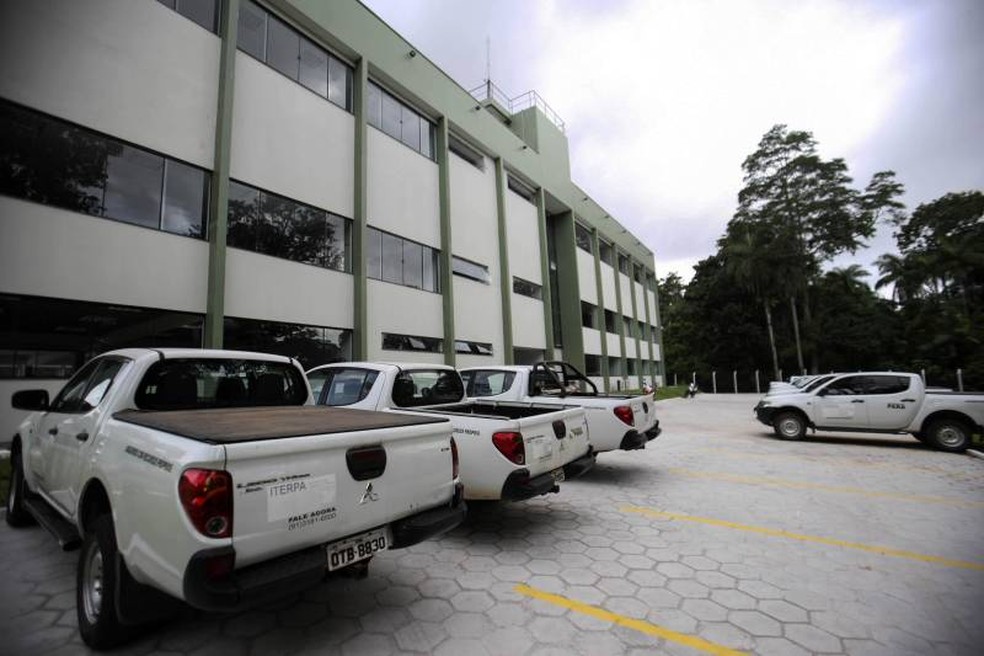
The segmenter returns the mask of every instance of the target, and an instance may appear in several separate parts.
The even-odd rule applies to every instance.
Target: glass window
[[[211,32],[216,32],[216,26],[218,11],[218,0],[177,0],[177,12]]]
[[[112,358],[102,360],[89,382],[85,395],[81,403],[80,410],[86,412],[98,406],[109,390],[116,375],[124,364],[123,360]]]
[[[848,376],[839,379],[832,382],[822,391],[822,395],[838,396],[841,395],[856,395],[865,393],[865,376]]]
[[[638,374],[638,361],[634,359],[631,358],[627,360],[628,376],[634,376]]]
[[[50,406],[50,411],[60,413],[82,412],[82,400],[89,380],[102,362],[102,358],[91,361],[76,373],[65,385],[52,402]]]
[[[538,300],[542,300],[542,287],[535,283],[516,277],[513,277],[513,292],[522,295]]]
[[[205,233],[205,200],[208,196],[207,191],[207,175],[203,170],[172,160],[167,160],[165,168],[165,192],[162,228],[169,232],[192,237],[203,237]]]
[[[383,92],[378,86],[371,82],[368,83],[367,104],[367,122],[378,129],[382,129],[382,106]]]
[[[388,94],[384,93],[382,99],[382,127],[383,131],[397,139],[401,139],[402,133],[402,108],[399,102],[394,98]]]
[[[352,72],[349,66],[348,66],[334,57],[330,57],[328,72],[329,72],[328,94],[329,100],[335,104],[348,110],[351,109]],[[370,85],[369,100],[371,106],[372,103],[372,85]]]
[[[382,233],[382,280],[399,284],[403,284],[403,240],[398,237],[386,233]]]
[[[589,354],[585,354],[585,374],[588,376],[602,376],[602,356]]]
[[[618,257],[618,266],[620,272],[626,275],[631,275],[631,267],[630,260],[627,255],[619,254]]]
[[[227,234],[227,244],[233,247],[256,251],[257,246],[254,225],[259,215],[260,203],[260,191],[234,181],[230,181],[229,188],[229,210]]]
[[[421,117],[420,122],[420,152],[426,157],[430,159],[434,159],[435,127],[431,122]]]
[[[463,340],[455,340],[455,349],[456,353],[465,354],[491,356],[493,355],[493,347],[491,343],[485,343]]]
[[[590,231],[579,223],[575,223],[576,242],[578,247],[589,253],[593,253],[593,237]]]
[[[612,245],[604,240],[600,240],[599,242],[600,260],[614,267],[614,253]]]
[[[622,359],[619,357],[608,357],[609,373],[610,376],[622,376]]]
[[[352,330],[280,322],[262,321],[227,317],[224,322],[224,347],[230,349],[249,350],[276,354],[296,358],[305,370],[323,364],[351,360]]]
[[[497,396],[510,389],[515,378],[515,373],[510,371],[492,370],[468,370],[460,373],[466,388],[466,394],[470,397]]]
[[[249,0],[243,0],[240,6],[238,21],[237,44],[239,48],[261,61],[266,61],[266,52],[267,12],[257,6]]]
[[[452,270],[453,274],[457,275],[486,284],[490,284],[490,274],[487,266],[475,263],[453,255],[452,260]]]
[[[156,228],[160,227],[161,195],[164,161],[162,157],[119,143],[107,161],[105,200],[105,216],[134,224]]]
[[[415,150],[420,151],[420,124],[421,120],[418,114],[408,107],[403,105],[401,118],[402,128],[401,139],[406,145]]]
[[[366,259],[367,275],[369,278],[378,279],[382,279],[381,258],[381,232],[372,228],[368,228],[366,232]]]
[[[261,199],[260,212],[254,225],[256,244],[256,251],[262,253],[276,257],[289,258],[290,254],[289,233],[289,226],[293,223],[296,206],[294,202],[273,194],[261,192]]]
[[[311,372],[308,376],[313,391],[317,380],[319,387],[319,392],[313,394],[317,403],[332,406],[341,406],[353,404],[365,398],[370,391],[378,376],[378,372],[359,368],[330,368]]]
[[[868,377],[865,393],[870,394],[886,395],[891,394],[899,394],[908,390],[910,383],[910,378],[905,376],[883,375],[873,375]]]
[[[442,352],[442,339],[436,338],[390,333],[382,333],[382,350],[388,350],[434,352],[438,353]]]
[[[454,403],[463,400],[464,394],[464,387],[460,377],[455,370],[414,370],[401,372],[394,381],[392,393],[392,401],[399,407],[412,407],[425,405]]]
[[[272,67],[294,80],[298,80],[299,60],[299,35],[277,18],[269,15],[268,20],[267,58],[266,62]]]
[[[439,271],[440,273],[439,252],[428,247],[424,247],[423,270],[423,289],[432,292],[439,292],[440,288]]]
[[[581,316],[582,326],[588,328],[596,328],[597,322],[596,316],[597,312],[597,307],[587,302],[581,301]]]
[[[350,271],[348,259],[349,245],[351,240],[350,231],[350,222],[340,216],[329,214],[327,218],[326,249],[326,258],[325,265],[329,268],[341,271]]]
[[[409,241],[403,241],[403,284],[412,287],[421,288],[423,283],[422,272],[423,247],[419,244]]]
[[[617,333],[617,317],[615,313],[611,311],[606,309],[604,312],[605,320],[605,326],[606,332],[611,333]]]
[[[324,98],[328,96],[328,80],[329,58],[327,53],[307,39],[300,37],[299,42],[299,82]]]

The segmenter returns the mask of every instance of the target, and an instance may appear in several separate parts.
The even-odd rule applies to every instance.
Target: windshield
[[[298,369],[289,363],[239,359],[205,359],[183,358],[159,361],[150,367],[140,384],[135,399],[138,408],[148,410],[180,410],[210,408],[298,405],[306,404],[308,397],[308,388],[304,378]]]

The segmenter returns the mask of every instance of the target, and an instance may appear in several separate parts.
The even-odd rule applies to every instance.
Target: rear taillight
[[[634,415],[631,407],[626,405],[622,405],[614,408],[614,413],[616,417],[629,426],[634,426]]]
[[[509,460],[515,464],[520,465],[525,464],[525,448],[522,434],[518,432],[497,432],[493,434],[493,442],[497,449]]]
[[[384,473],[387,461],[386,452],[382,446],[373,446],[349,449],[346,453],[346,462],[350,473],[354,479],[359,481],[372,479],[380,476]]]
[[[233,526],[233,486],[231,474],[225,471],[201,469],[188,469],[183,473],[179,483],[179,497],[183,508],[192,523],[201,534],[211,538],[226,538],[232,536]]]
[[[452,462],[452,479],[459,479],[459,458],[458,449],[455,441],[453,436],[450,441],[451,452]]]

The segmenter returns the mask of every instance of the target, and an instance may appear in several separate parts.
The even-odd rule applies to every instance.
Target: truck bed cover
[[[275,439],[364,430],[380,429],[447,422],[447,418],[316,406],[277,406],[265,407],[157,411],[127,410],[115,413],[113,417],[118,420],[167,432],[198,441],[216,444]]]

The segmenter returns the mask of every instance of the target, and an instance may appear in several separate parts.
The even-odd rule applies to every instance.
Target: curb
[[[970,448],[965,452],[971,456],[980,459],[984,459],[984,451],[977,450],[976,448]]]

